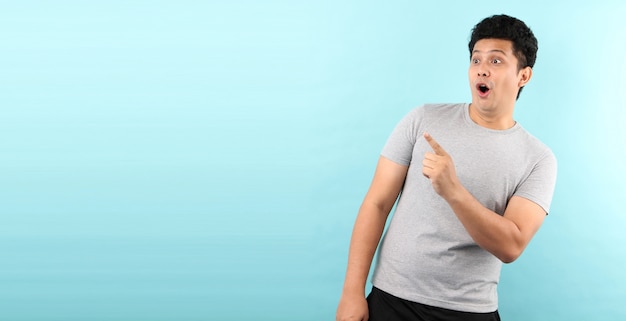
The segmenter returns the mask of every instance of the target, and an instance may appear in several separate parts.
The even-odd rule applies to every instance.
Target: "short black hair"
[[[510,40],[512,43],[512,49],[514,54],[518,60],[518,70],[527,67],[533,67],[535,63],[538,49],[538,42],[531,29],[522,21],[516,18],[502,14],[500,15],[494,15],[484,19],[473,28],[470,40],[468,46],[469,47],[470,59],[476,42],[482,39],[497,39]],[[518,91],[518,98],[523,87]]]

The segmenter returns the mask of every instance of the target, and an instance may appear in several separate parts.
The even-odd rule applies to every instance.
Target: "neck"
[[[470,104],[469,109],[469,115],[472,120],[478,125],[489,129],[500,130],[505,130],[513,127],[516,123],[513,117],[513,113],[511,108],[505,111],[497,110],[483,110],[473,104]]]

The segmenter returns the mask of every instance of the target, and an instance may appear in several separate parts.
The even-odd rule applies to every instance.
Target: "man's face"
[[[471,57],[469,71],[469,79],[472,95],[472,103],[484,111],[496,111],[499,109],[513,108],[520,87],[526,84],[530,77],[531,71],[529,66],[518,71],[518,60],[514,54],[511,41],[499,39],[483,39],[476,42]]]

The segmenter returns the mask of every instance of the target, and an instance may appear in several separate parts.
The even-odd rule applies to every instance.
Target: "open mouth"
[[[485,96],[489,93],[490,89],[487,85],[483,83],[478,83],[476,87],[479,93],[479,95],[484,97]]]

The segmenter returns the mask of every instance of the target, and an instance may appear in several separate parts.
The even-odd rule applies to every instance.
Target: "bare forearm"
[[[450,156],[429,134],[425,133],[424,137],[435,153],[426,153],[423,162],[423,175],[430,180],[436,193],[446,200],[472,238],[477,244],[497,257],[503,262],[508,263],[517,259],[543,222],[546,212],[541,206],[531,200],[516,196],[511,197],[502,216],[486,208],[466,190],[458,180],[453,162]]]
[[[343,292],[347,293],[363,295],[367,278],[374,255],[382,234],[389,211],[389,210],[379,208],[373,204],[364,202],[359,212],[352,235],[348,260],[348,264]]]
[[[446,200],[469,234],[477,244],[497,257],[502,261],[506,263],[514,261],[521,253],[525,246],[520,229],[514,222],[486,208],[477,200],[463,187],[459,187],[458,191],[452,196],[447,198]]]
[[[426,132],[424,136],[426,140],[433,149],[434,153],[426,153],[422,163],[423,175],[430,180],[435,192],[445,199],[470,235],[477,244],[497,257],[504,262],[512,262],[521,252],[519,242],[521,238],[520,230],[514,222],[486,208],[467,191],[457,178],[454,164],[450,155]]]

